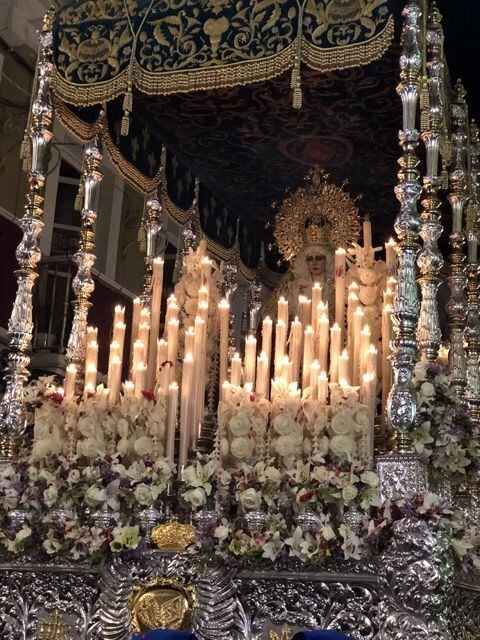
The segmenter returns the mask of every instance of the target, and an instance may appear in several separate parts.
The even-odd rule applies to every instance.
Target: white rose
[[[56,487],[54,486],[49,486],[43,493],[43,495],[44,501],[47,507],[52,507],[55,503],[58,497],[58,491]]]
[[[146,436],[144,436],[137,439],[134,443],[134,452],[141,457],[145,456],[153,451],[153,443],[152,439]]]
[[[197,473],[197,469],[196,465],[190,465],[182,470],[182,478],[188,485],[193,486],[199,486],[201,483]]]
[[[275,445],[275,449],[280,456],[285,457],[293,454],[295,450],[297,442],[295,438],[289,435],[282,435],[276,440]]]
[[[239,499],[243,507],[247,510],[251,510],[258,509],[261,503],[261,493],[252,488],[250,488],[241,492],[239,496]]]
[[[323,466],[319,466],[314,469],[312,473],[312,477],[317,480],[321,484],[327,484],[329,481],[331,476],[331,472],[328,468]]]
[[[276,432],[281,436],[286,436],[292,433],[296,429],[296,424],[293,418],[289,413],[283,412],[278,415],[275,419],[273,425]]]
[[[343,500],[347,503],[352,502],[357,495],[358,491],[355,486],[350,485],[348,485],[342,489],[342,494]]]
[[[68,476],[67,481],[71,484],[75,484],[79,482],[80,478],[80,473],[78,469],[71,469]]]
[[[154,500],[149,486],[148,486],[141,482],[135,489],[134,493],[137,500],[139,504],[143,505],[148,506],[152,505]]]
[[[424,397],[429,398],[433,397],[435,394],[435,389],[432,383],[426,381],[421,384],[420,392]]]
[[[104,503],[107,499],[107,493],[106,489],[98,487],[94,485],[88,488],[85,494],[85,501],[89,506],[94,507]]]
[[[190,503],[193,507],[197,508],[206,504],[206,496],[205,491],[201,488],[195,488],[186,491],[183,495],[184,500]]]
[[[32,530],[27,526],[23,526],[21,530],[16,534],[15,538],[17,541],[21,541],[31,536]]]
[[[268,480],[274,483],[280,483],[281,479],[281,475],[280,471],[276,468],[271,466],[267,467],[266,467],[263,474],[266,480]]]
[[[223,541],[224,540],[228,537],[229,533],[229,528],[223,525],[220,525],[215,528],[214,535],[219,541]]]
[[[230,430],[234,436],[239,437],[245,436],[249,434],[250,428],[250,419],[243,412],[239,412],[234,416],[230,419],[229,426]]]
[[[340,411],[334,415],[331,420],[331,430],[334,435],[350,435],[355,428],[355,424],[350,415],[344,411]]]
[[[244,437],[237,437],[232,440],[230,447],[231,452],[233,456],[241,460],[249,458],[252,454],[254,445],[254,442],[248,438]]]
[[[48,538],[43,542],[42,547],[43,547],[47,554],[52,555],[56,553],[60,548],[61,547],[61,543],[57,540],[56,539]]]
[[[229,452],[229,443],[227,438],[226,437],[222,437],[220,441],[220,454],[222,459],[226,458]]]
[[[351,437],[341,435],[335,435],[330,442],[330,449],[334,455],[342,459],[351,459],[353,453],[354,447],[354,443]]]
[[[377,487],[379,484],[379,479],[376,473],[375,473],[371,471],[366,471],[362,473],[360,478],[362,482],[373,488]]]
[[[106,447],[104,442],[93,437],[89,437],[84,440],[79,440],[77,444],[77,452],[78,454],[88,458],[95,458],[99,455],[104,455],[106,452]]]

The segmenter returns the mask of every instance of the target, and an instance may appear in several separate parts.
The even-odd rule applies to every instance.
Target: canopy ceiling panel
[[[398,153],[397,132],[400,127],[401,108],[395,89],[398,80],[399,40],[393,35],[400,3],[384,0],[307,0],[300,21],[296,0],[226,2],[219,0],[161,2],[110,0],[99,2],[77,0],[65,3],[55,21],[56,96],[66,104],[60,110],[63,121],[86,139],[101,121],[108,134],[107,149],[126,178],[140,190],[148,193],[158,181],[162,143],[169,149],[168,194],[174,205],[185,211],[193,192],[194,177],[201,182],[202,226],[207,235],[228,249],[238,231],[237,217],[244,221],[242,236],[258,239],[273,213],[272,204],[280,202],[286,193],[298,187],[311,167],[320,163],[338,184],[348,179],[347,189],[354,195],[364,194],[359,208],[375,220],[374,230],[380,240],[390,233],[397,206],[393,191]],[[302,92],[302,107],[296,110],[292,105],[292,86]],[[125,111],[130,112],[128,135],[121,135]],[[105,116],[99,116],[99,108],[81,108],[107,101]],[[300,57],[305,64],[297,67]]]

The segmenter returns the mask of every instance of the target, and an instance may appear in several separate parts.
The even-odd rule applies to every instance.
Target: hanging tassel
[[[21,143],[20,150],[20,159],[24,159],[28,157],[30,153],[30,140],[27,131],[25,131],[23,139]]]
[[[299,82],[298,85],[294,88],[293,95],[293,108],[296,109],[300,109],[302,106],[302,90]]]
[[[441,175],[441,188],[446,191],[449,187],[449,182],[448,173],[445,165],[443,165]]]
[[[147,248],[147,242],[145,230],[143,226],[140,226],[138,233],[137,239],[139,244],[140,250],[143,253],[145,253]]]
[[[428,83],[427,79],[424,75],[421,80],[421,88],[419,100],[420,110],[429,110],[429,96]]]
[[[123,115],[121,123],[121,127],[120,132],[121,136],[127,136],[129,132],[130,126],[130,114],[133,109],[133,100],[132,87],[130,83],[127,90],[124,96],[123,105]]]
[[[74,206],[74,210],[78,212],[81,212],[83,208],[83,199],[84,193],[83,182],[82,180],[79,184],[79,185],[75,199]]]

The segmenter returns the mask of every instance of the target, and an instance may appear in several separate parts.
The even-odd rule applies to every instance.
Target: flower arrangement
[[[419,363],[414,370],[413,384],[417,395],[418,409],[418,425],[413,433],[414,445],[417,452],[428,464],[433,480],[438,481],[445,478],[455,485],[465,481],[468,477],[475,478],[478,472],[480,456],[480,447],[477,439],[473,437],[465,410],[451,389],[449,377],[444,374],[440,365]]]

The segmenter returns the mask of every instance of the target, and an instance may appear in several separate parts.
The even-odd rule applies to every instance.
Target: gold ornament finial
[[[334,250],[339,247],[347,248],[350,244],[358,240],[360,230],[359,211],[355,203],[358,198],[353,198],[343,190],[345,183],[341,187],[329,182],[329,174],[318,166],[308,173],[305,186],[299,188],[285,199],[276,214],[274,235],[280,252],[286,260],[291,261],[299,254],[302,249],[310,245],[318,245],[330,248]]]
[[[150,538],[159,549],[169,551],[184,551],[195,539],[195,528],[191,525],[180,523],[175,517],[167,523],[158,525],[152,530]]]

